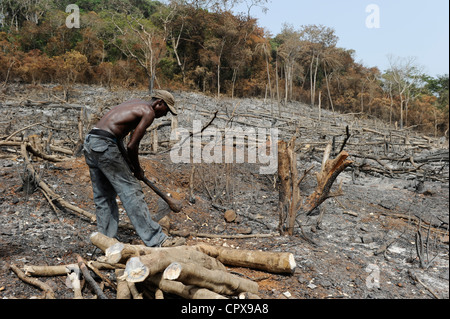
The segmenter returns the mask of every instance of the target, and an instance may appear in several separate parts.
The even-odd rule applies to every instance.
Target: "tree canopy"
[[[164,2],[143,0],[3,0],[0,3],[0,80],[4,82],[19,81],[36,85],[42,83],[83,83],[130,87],[161,87],[174,89],[197,90],[208,94],[242,97],[265,97],[280,105],[293,100],[329,108],[335,111],[359,113],[380,118],[403,127],[414,127],[433,134],[448,134],[448,75],[433,77],[424,74],[413,58],[390,57],[390,69],[382,72],[376,68],[365,66],[355,61],[353,50],[336,46],[339,38],[334,29],[321,25],[304,25],[297,29],[290,25],[285,25],[279,35],[270,35],[251,15],[251,9],[256,6],[264,7],[268,0],[172,0]],[[68,28],[65,23],[70,13],[65,11],[69,4],[76,4],[80,10],[80,28]],[[248,12],[234,15],[231,10],[238,3],[247,3]]]

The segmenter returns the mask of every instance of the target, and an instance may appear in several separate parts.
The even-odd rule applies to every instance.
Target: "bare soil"
[[[192,120],[199,119],[206,125],[217,109],[218,116],[213,125],[223,130],[228,124],[258,127],[276,127],[280,129],[280,137],[288,141],[299,127],[299,171],[303,172],[313,166],[316,173],[320,168],[322,152],[326,144],[334,139],[338,151],[343,142],[347,125],[352,135],[346,146],[355,165],[340,175],[337,182],[342,184],[343,196],[329,199],[321,207],[322,216],[317,212],[311,216],[299,216],[306,234],[297,231],[293,237],[279,236],[278,193],[275,175],[260,175],[258,164],[197,164],[194,185],[195,203],[189,203],[191,164],[173,164],[163,142],[158,153],[152,154],[149,137],[144,143],[142,162],[148,176],[185,204],[184,212],[170,215],[172,230],[217,235],[215,239],[192,235],[187,238],[188,246],[203,242],[215,245],[244,249],[290,252],[294,254],[298,267],[293,275],[279,275],[241,268],[231,270],[257,281],[260,287],[260,297],[270,299],[417,299],[449,298],[449,250],[448,227],[449,214],[448,143],[446,139],[424,138],[419,133],[396,129],[378,121],[358,118],[353,115],[338,115],[323,109],[319,118],[319,109],[293,102],[279,109],[267,101],[251,99],[234,100],[213,98],[194,93],[176,92],[181,112],[179,125],[192,130]],[[96,225],[85,218],[64,209],[54,209],[38,189],[27,195],[23,189],[24,164],[17,147],[0,145],[0,299],[42,298],[42,291],[21,281],[7,265],[59,265],[75,263],[77,253],[89,261],[101,254],[89,241],[89,236],[96,231]],[[52,132],[54,140],[70,149],[78,149],[78,116],[85,111],[85,133],[103,109],[131,98],[146,96],[142,91],[112,91],[99,87],[78,86],[74,88],[68,104],[60,101],[58,87],[15,86],[7,89],[0,97],[0,136],[3,140],[13,132],[33,123],[46,122],[19,133],[15,137],[37,134],[45,139]],[[45,182],[67,201],[87,211],[95,212],[88,169],[82,156],[73,156],[60,163],[52,163],[34,158],[33,165]],[[38,278],[52,287],[60,300],[73,298],[72,290],[66,286],[65,277]],[[418,163],[398,162],[388,160],[376,161],[369,158],[426,158],[443,151],[448,155],[442,159]],[[424,244],[422,261],[429,267],[421,267],[415,241],[420,221]],[[139,239],[133,230],[119,229],[118,240],[132,244]],[[301,186],[302,192],[308,196],[315,188],[315,176],[311,173]],[[220,207],[234,209],[238,216],[237,221],[228,224]],[[156,194],[144,187],[150,209],[156,210]],[[241,234],[275,234],[268,238],[232,239]],[[170,125],[160,130],[160,141],[169,141],[170,129]],[[105,294],[114,299],[114,290],[105,287]],[[127,220],[126,212],[121,211],[121,220]],[[381,133],[386,143],[379,143]],[[104,272],[113,280],[115,274]],[[86,298],[93,296],[86,288]],[[49,105],[35,102],[52,101]]]

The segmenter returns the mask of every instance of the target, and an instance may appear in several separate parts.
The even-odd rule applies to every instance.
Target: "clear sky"
[[[356,61],[367,67],[377,67],[382,71],[388,70],[389,66],[387,55],[391,54],[397,57],[417,57],[416,63],[423,67],[425,73],[432,76],[449,74],[449,0],[308,0],[269,0],[268,11],[265,15],[260,8],[252,8],[251,15],[259,19],[259,25],[269,31],[275,36],[280,32],[284,23],[292,24],[296,29],[303,25],[314,24],[321,24],[335,29],[336,34],[339,38],[338,46],[347,49],[352,49],[356,51]],[[369,16],[375,17],[376,11],[366,12],[367,7],[372,4],[376,5],[379,11],[379,28],[368,28],[365,23]],[[247,11],[247,7],[242,5],[233,11]],[[376,24],[376,19],[371,21]]]

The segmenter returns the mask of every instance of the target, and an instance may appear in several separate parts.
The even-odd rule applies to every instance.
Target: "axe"
[[[148,178],[144,177],[142,181],[153,190],[156,194],[160,196],[163,201],[158,201],[158,210],[157,214],[152,217],[157,222],[158,222],[172,211],[176,213],[181,212],[182,208],[182,203],[172,198],[168,195],[164,193],[155,186]]]

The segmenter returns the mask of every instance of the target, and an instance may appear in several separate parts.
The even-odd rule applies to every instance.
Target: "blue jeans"
[[[116,197],[119,196],[125,210],[138,235],[148,247],[157,247],[161,245],[167,237],[162,231],[161,226],[152,219],[147,205],[145,199],[141,184],[134,176],[122,155],[116,142],[109,138],[101,137],[94,135],[87,135],[84,145],[85,160],[89,167],[94,196],[94,201],[96,206],[97,226],[100,233],[112,238],[117,235],[119,220],[119,212]]]

